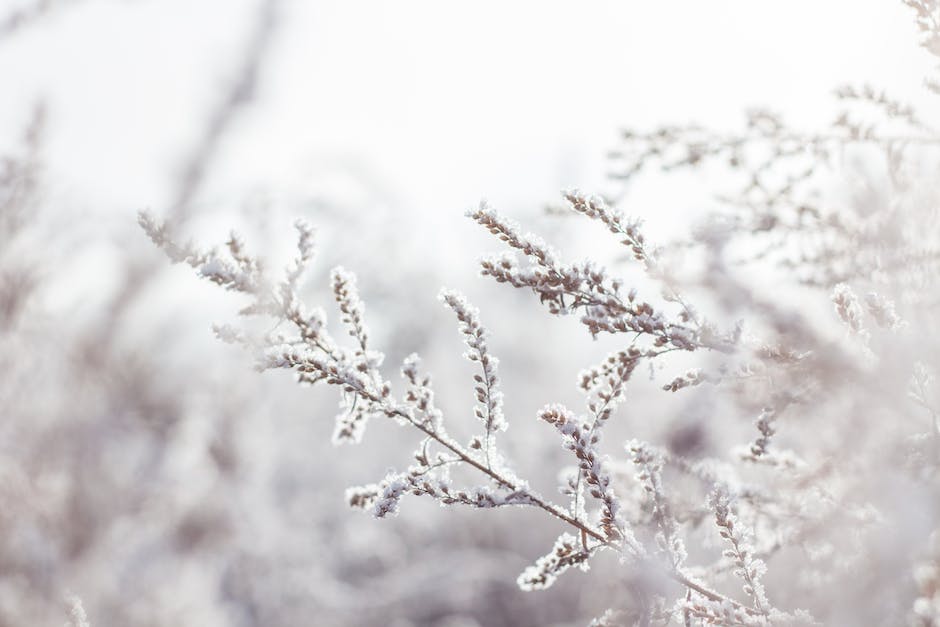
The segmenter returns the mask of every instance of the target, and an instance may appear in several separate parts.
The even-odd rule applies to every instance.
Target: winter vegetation
[[[64,236],[56,220],[45,220],[43,154],[49,112],[37,105],[19,141],[0,164],[0,404],[5,416],[0,476],[5,505],[0,516],[0,624],[255,625],[940,625],[940,334],[935,331],[940,302],[940,136],[924,113],[868,84],[835,86],[838,115],[829,127],[806,132],[770,109],[748,109],[740,131],[671,124],[624,131],[609,159],[611,192],[566,191],[543,212],[517,220],[485,201],[467,210],[464,230],[485,236],[477,283],[454,289],[441,263],[405,254],[419,234],[395,215],[297,216],[289,243],[250,215],[232,219],[254,235],[231,232],[203,246],[222,219],[201,220],[197,199],[236,120],[250,106],[277,28],[277,2],[262,2],[231,82],[188,153],[164,211],[140,211],[137,225],[124,224],[110,260],[122,272],[105,286],[79,287],[89,302],[80,315],[64,316],[53,305],[78,248],[40,255]],[[717,181],[705,211],[676,220],[654,237],[631,200],[634,185],[651,176]],[[940,1],[906,0],[924,51],[940,64]],[[56,2],[14,12],[3,29],[32,28]],[[925,77],[925,90],[940,94],[940,78]]]

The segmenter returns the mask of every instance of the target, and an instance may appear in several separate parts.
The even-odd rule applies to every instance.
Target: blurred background
[[[230,321],[244,301],[199,282],[186,267],[170,266],[135,224],[138,210],[149,209],[201,244],[221,243],[233,227],[276,269],[292,255],[292,220],[303,216],[319,228],[318,256],[303,296],[329,308],[328,270],[339,263],[358,274],[370,327],[391,368],[413,350],[423,355],[455,433],[471,433],[469,372],[452,318],[434,299],[440,286],[458,287],[480,307],[502,369],[510,429],[503,442],[520,473],[546,492],[568,459],[534,414],[547,401],[578,406],[577,374],[617,344],[589,341],[576,323],[549,317],[533,299],[477,278],[477,256],[500,247],[462,215],[483,198],[577,258],[596,253],[603,230],[545,213],[564,188],[620,195],[626,212],[646,220],[651,238],[663,240],[710,208],[715,181],[689,175],[676,181],[654,173],[625,189],[611,178],[607,153],[618,146],[620,130],[676,122],[736,129],[749,105],[768,105],[800,129],[826,126],[834,117],[833,89],[844,83],[872,83],[909,102],[922,103],[931,61],[919,48],[911,12],[899,2],[814,1],[630,2],[386,2],[270,0],[0,0],[0,207],[0,564],[0,625],[60,625],[67,619],[67,595],[78,595],[93,625],[581,625],[603,611],[620,592],[602,578],[572,572],[549,594],[520,592],[514,578],[553,543],[559,526],[534,512],[445,511],[413,498],[396,519],[376,521],[344,506],[345,487],[379,480],[388,468],[406,466],[415,438],[390,424],[372,424],[360,448],[330,447],[336,396],[331,389],[301,389],[284,373],[255,374],[248,354],[213,339],[209,323]],[[664,381],[641,382],[636,395],[654,394]],[[668,399],[662,413],[681,413],[682,400]]]

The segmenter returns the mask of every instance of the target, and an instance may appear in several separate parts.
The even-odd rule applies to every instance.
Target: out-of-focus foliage
[[[143,229],[175,260],[234,293],[220,299],[177,268],[165,268],[128,220],[95,225],[95,237],[73,237],[43,195],[44,108],[37,108],[20,141],[0,148],[0,409],[3,415],[0,624],[140,625],[408,625],[835,624],[936,625],[940,619],[939,511],[940,417],[935,386],[938,223],[935,182],[937,134],[912,108],[871,87],[841,87],[844,114],[818,134],[794,131],[776,113],[752,110],[740,135],[676,126],[627,133],[613,163],[625,186],[649,168],[726,172],[716,214],[677,221],[657,247],[616,205],[629,203],[629,186],[615,202],[573,191],[563,196],[566,211],[609,232],[622,253],[609,256],[574,220],[540,219],[565,255],[484,204],[468,215],[509,249],[479,262],[487,284],[470,286],[479,309],[452,289],[432,298],[446,278],[440,265],[414,252],[415,225],[365,206],[291,201],[304,212],[291,245],[280,212],[224,216],[268,237],[227,236],[219,250],[188,244],[185,234],[217,226],[220,217],[198,213],[194,202],[237,113],[247,105],[276,21],[275,2],[266,2],[232,84],[186,163],[165,222],[144,214]],[[933,1],[910,0],[928,52],[936,54],[938,7]],[[340,389],[340,415],[329,392],[292,385],[282,373],[253,374],[244,345],[265,369],[291,369],[302,383],[331,383]],[[207,323],[234,310],[252,316],[241,325],[216,324],[216,335],[240,347],[210,341]],[[104,250],[106,267],[73,264]],[[32,20],[58,4],[37,3]],[[336,315],[319,310],[332,298]]]

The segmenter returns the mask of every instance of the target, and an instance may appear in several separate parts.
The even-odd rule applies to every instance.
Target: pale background
[[[137,210],[166,215],[177,194],[181,172],[238,72],[259,13],[259,3],[240,0],[55,1],[39,19],[0,35],[0,154],[15,153],[36,102],[47,106],[41,204],[12,261],[36,263],[42,282],[17,336],[0,336],[0,354],[9,371],[2,386],[1,515],[0,624],[62,624],[65,610],[55,604],[67,592],[80,595],[93,625],[579,625],[600,614],[621,591],[578,573],[567,575],[550,594],[521,593],[514,584],[518,572],[548,550],[559,530],[553,522],[528,512],[445,511],[416,499],[405,500],[401,518],[377,522],[342,505],[346,486],[380,480],[387,468],[407,466],[415,438],[377,420],[360,449],[330,448],[335,393],[298,389],[285,374],[255,375],[244,352],[215,342],[207,329],[244,303],[169,265],[136,227]],[[609,191],[607,151],[616,148],[619,129],[692,122],[727,130],[741,126],[746,107],[766,104],[802,129],[825,127],[836,113],[832,90],[843,83],[869,83],[922,107],[928,121],[934,106],[921,87],[931,61],[919,48],[911,12],[899,2],[863,0],[604,2],[380,2],[284,0],[261,65],[253,100],[233,115],[196,193],[184,232],[207,244],[223,242],[231,225],[275,265],[290,256],[291,221],[300,215],[321,227],[321,254],[304,295],[330,312],[326,271],[339,262],[358,273],[376,343],[388,349],[389,378],[404,355],[416,349],[426,357],[456,433],[469,435],[469,377],[453,321],[434,299],[441,284],[461,288],[480,306],[502,364],[511,428],[503,442],[522,474],[547,493],[567,456],[533,416],[548,401],[577,405],[576,372],[602,358],[610,343],[590,343],[574,320],[554,320],[531,298],[475,278],[477,254],[500,249],[462,214],[484,198],[577,257],[595,253],[601,229],[542,215],[563,188]],[[654,174],[630,189],[623,208],[646,219],[654,236],[678,230],[712,203],[708,182],[685,176],[679,186]],[[704,409],[674,398],[659,406],[694,421]],[[34,3],[0,0],[0,17]],[[638,384],[637,395],[656,393],[662,381]],[[638,435],[613,426],[612,443]],[[122,289],[144,286],[118,307]]]

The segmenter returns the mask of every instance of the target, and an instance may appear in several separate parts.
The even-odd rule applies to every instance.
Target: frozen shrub
[[[595,625],[642,624],[770,625],[811,624],[938,624],[936,546],[940,431],[930,374],[937,366],[938,336],[935,325],[940,228],[931,176],[919,178],[916,166],[940,141],[914,109],[868,86],[846,86],[836,92],[847,108],[831,127],[813,135],[792,130],[773,112],[753,110],[741,135],[725,135],[694,127],[665,126],[650,133],[628,132],[618,159],[624,180],[655,164],[668,171],[718,161],[744,181],[740,191],[722,196],[724,209],[657,248],[647,240],[640,221],[622,213],[612,202],[574,190],[563,194],[567,209],[609,230],[646,277],[642,285],[595,261],[567,261],[560,252],[484,203],[467,215],[510,249],[480,260],[481,275],[535,296],[551,315],[573,318],[587,329],[585,338],[610,340],[620,347],[576,381],[585,397],[582,411],[549,401],[536,415],[571,459],[554,498],[543,494],[517,472],[501,432],[526,417],[504,415],[504,395],[483,314],[456,291],[444,290],[439,299],[453,312],[475,373],[469,382],[477,433],[466,441],[455,434],[456,417],[438,407],[434,384],[413,354],[400,367],[403,386],[394,385],[369,334],[354,275],[339,267],[331,273],[332,293],[348,338],[335,337],[322,310],[307,308],[298,295],[301,276],[314,253],[312,228],[299,221],[296,258],[281,275],[271,275],[235,234],[220,248],[204,250],[172,239],[164,222],[142,213],[139,224],[173,262],[189,264],[200,276],[248,299],[241,315],[272,318],[274,331],[264,334],[218,326],[219,338],[244,345],[256,355],[258,369],[289,369],[302,384],[329,384],[340,391],[340,411],[333,426],[333,444],[359,444],[370,420],[389,418],[415,435],[413,454],[383,478],[345,492],[348,504],[382,519],[397,514],[409,496],[478,509],[525,508],[541,512],[561,528],[556,542],[516,579],[521,589],[544,594],[572,566],[585,571],[607,554],[619,560],[625,601],[594,620]],[[845,166],[844,153],[857,148],[886,175],[884,193],[834,202],[816,193],[822,180]],[[928,51],[938,56],[940,5],[911,0]],[[705,408],[698,432],[674,438],[676,396]],[[639,367],[664,370],[669,382],[655,385],[661,401],[639,405]],[[608,446],[613,422],[622,430],[658,434]],[[673,262],[676,251],[699,251],[706,262],[691,270]],[[742,265],[774,278],[773,290],[737,272]],[[883,125],[854,117],[857,107],[876,110]]]

